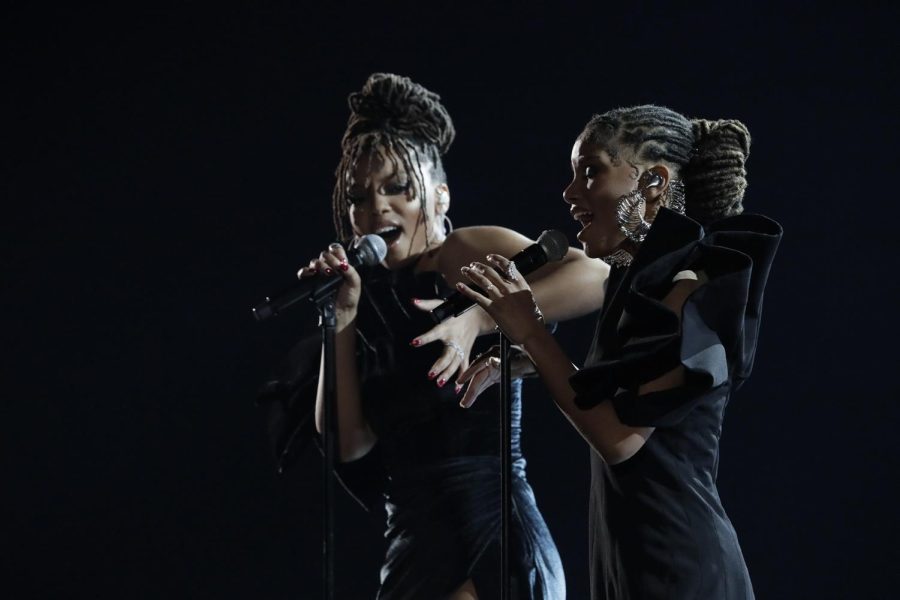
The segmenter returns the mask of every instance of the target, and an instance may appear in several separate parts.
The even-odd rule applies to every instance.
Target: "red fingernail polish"
[[[416,339],[415,339],[410,342],[410,345],[414,347],[418,347],[421,343],[420,340]]]
[[[421,300],[417,298],[413,298],[412,301],[415,305],[416,305],[420,304]]]
[[[339,265],[340,270],[344,272],[345,272],[349,270],[349,265],[346,261],[342,261]]]
[[[463,388],[463,385],[459,384],[458,383],[455,387],[455,393],[458,394],[460,393]]]
[[[438,380],[437,385],[439,387],[443,387],[446,383],[446,379],[445,379],[441,378],[443,379]]]
[[[429,372],[428,374],[428,378],[430,379],[434,379],[435,378],[437,374],[434,372]]]

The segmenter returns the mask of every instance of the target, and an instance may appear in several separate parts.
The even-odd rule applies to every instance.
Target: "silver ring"
[[[446,341],[444,345],[453,349],[457,354],[461,360],[464,360],[465,353],[462,347],[457,343],[453,341]]]
[[[506,280],[512,283],[518,281],[518,277],[516,274],[516,266],[514,262],[510,261],[507,267],[504,271],[503,275]]]
[[[488,285],[485,289],[485,291],[489,293],[493,290],[496,289],[494,285],[492,284],[488,284]]]

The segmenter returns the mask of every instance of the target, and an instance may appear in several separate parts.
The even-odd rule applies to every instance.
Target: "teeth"
[[[391,232],[400,229],[398,226],[387,226],[379,228],[376,232],[376,234],[384,234],[382,233]]]

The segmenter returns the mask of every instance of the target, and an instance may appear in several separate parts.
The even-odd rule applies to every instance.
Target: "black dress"
[[[425,374],[443,350],[439,342],[415,349],[408,342],[434,326],[427,314],[413,307],[412,298],[446,297],[451,291],[437,272],[415,273],[412,267],[391,271],[379,266],[366,273],[357,321],[359,366],[365,415],[379,438],[374,448],[361,459],[340,465],[337,474],[348,491],[367,509],[383,501],[387,514],[386,538],[388,543],[378,599],[442,599],[472,577],[481,598],[498,598],[500,510],[499,403],[488,396],[468,409],[461,409],[452,381],[441,390]],[[513,455],[514,463],[512,544],[514,599],[565,599],[565,585],[560,558],[525,476],[525,462],[520,449],[521,380],[513,385]],[[273,439],[283,464],[289,461],[312,434],[310,396],[314,402],[318,363],[318,337],[300,343],[284,372],[264,386],[263,401],[271,407]]]
[[[697,222],[662,208],[629,269],[614,269],[608,282],[607,297],[586,367],[571,378],[580,408],[587,409],[610,400],[620,420],[628,426],[656,428],[634,457],[610,467],[592,452],[592,590],[595,598],[626,597],[634,599],[753,599],[751,581],[734,530],[722,506],[716,486],[723,413],[732,394],[750,374],[755,352],[764,287],[781,234],[780,225],[762,216],[743,215],[722,220],[705,231]],[[703,273],[708,279],[684,303],[682,321],[659,301],[671,290],[674,275],[685,269]],[[685,366],[686,384],[676,389],[637,396],[637,388],[680,365]]]

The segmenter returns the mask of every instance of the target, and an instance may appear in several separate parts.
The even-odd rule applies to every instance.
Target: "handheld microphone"
[[[262,321],[278,314],[296,303],[308,298],[315,302],[330,293],[345,280],[337,274],[329,277],[318,273],[271,297],[267,297],[251,310],[257,321]],[[355,245],[347,251],[348,263],[355,268],[362,266],[372,266],[378,264],[387,256],[387,246],[384,239],[374,233],[361,237]]]
[[[565,256],[569,248],[567,236],[558,230],[545,230],[539,237],[536,243],[526,248],[512,257],[512,261],[521,275],[525,276],[547,263],[560,260]],[[446,301],[432,310],[430,314],[435,322],[439,323],[452,316],[458,316],[473,306],[474,302],[459,292],[454,292]],[[480,293],[485,294],[482,290],[476,286],[470,285],[472,289]]]

